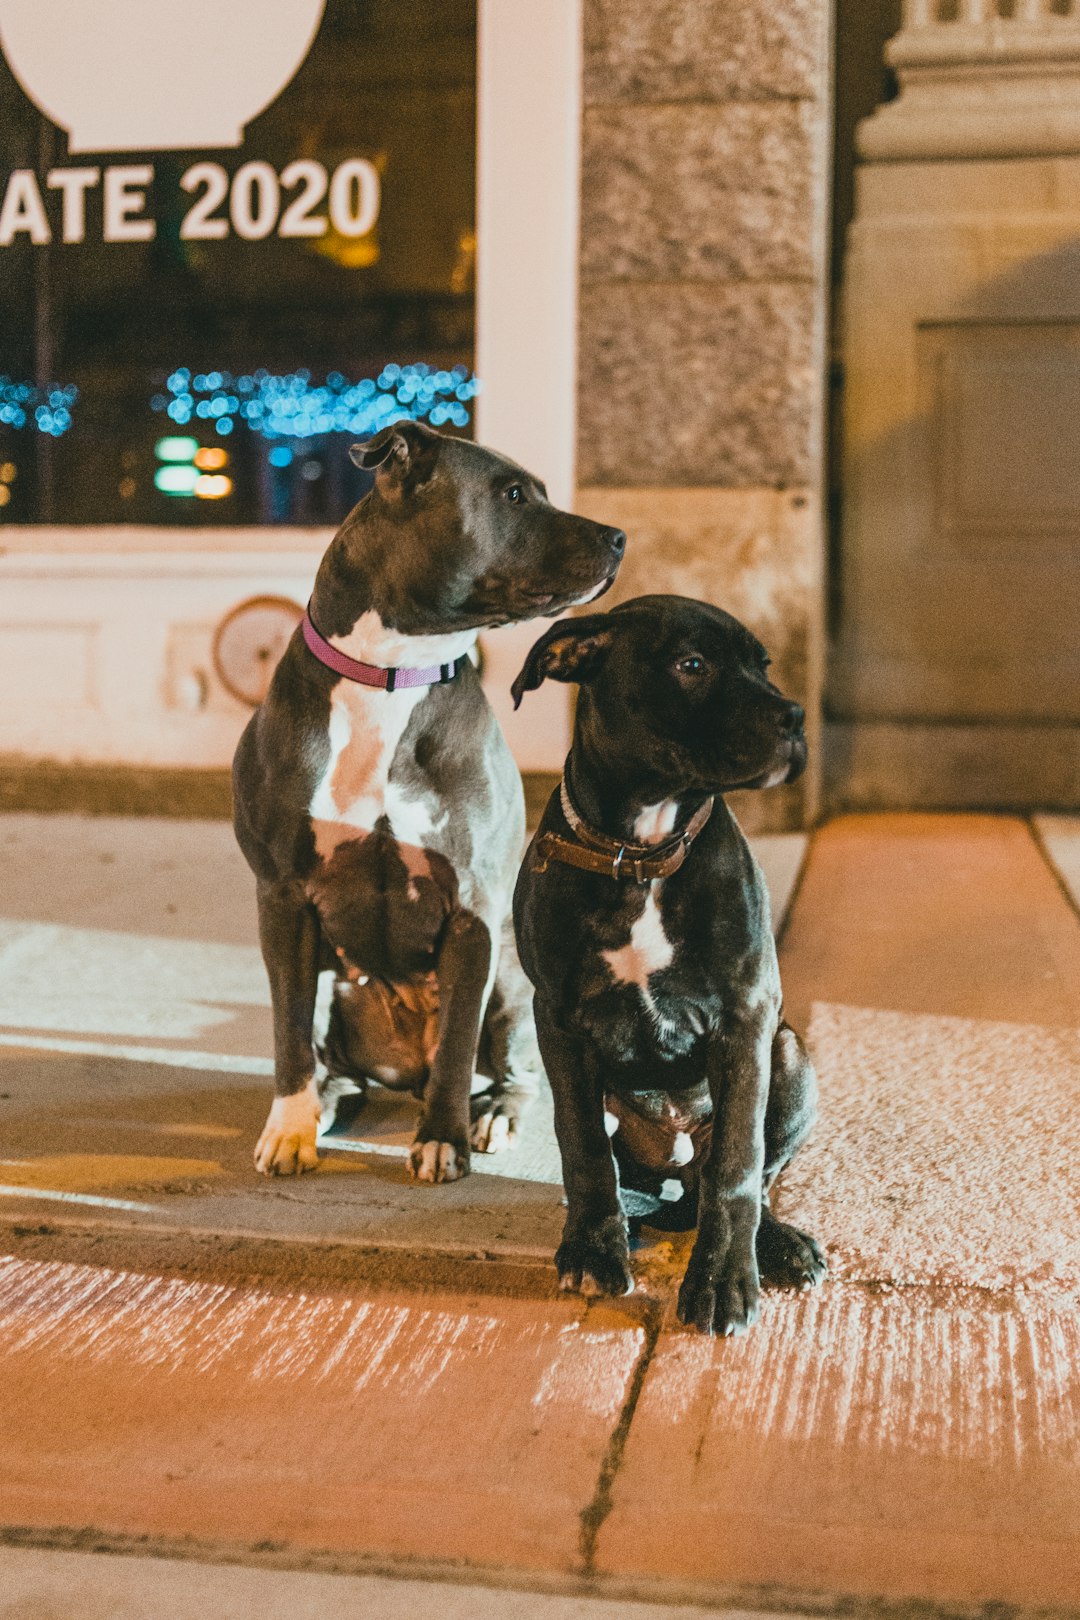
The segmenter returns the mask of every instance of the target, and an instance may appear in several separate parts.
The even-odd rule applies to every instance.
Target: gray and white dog
[[[518,966],[508,912],[526,825],[521,780],[469,657],[480,629],[558,612],[600,594],[615,578],[625,543],[623,532],[556,510],[538,478],[488,449],[403,421],[353,449],[353,460],[376,473],[374,487],[346,519],[321,562],[306,622],[297,630],[237,748],[233,771],[236,837],[256,877],[260,936],[273,1002],[276,1097],[254,1155],[258,1170],[285,1175],[314,1167],[321,1108],[313,1029],[319,971],[335,972],[329,1022],[318,1052],[331,1076],[412,1090],[422,1102],[409,1168],[421,1182],[447,1182],[468,1173],[470,1145],[489,1152],[508,1144],[536,1087],[540,1068],[526,980]],[[470,1103],[477,1066],[491,1084]]]

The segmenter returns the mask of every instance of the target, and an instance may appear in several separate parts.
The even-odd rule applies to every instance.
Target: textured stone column
[[[815,734],[821,682],[821,437],[823,406],[824,253],[828,138],[829,0],[585,0],[585,105],[583,139],[578,475],[580,508],[626,527],[630,541],[619,594],[671,591],[710,599],[748,621],[771,648],[782,687],[805,702]],[[798,825],[815,812],[816,772],[797,787],[749,797],[739,810],[754,827]]]
[[[1080,151],[1080,9],[1073,3],[1068,10],[1056,9],[1052,0],[961,0],[958,15],[945,20],[941,0],[906,0],[903,30],[888,44],[887,59],[898,75],[902,93],[863,125],[859,134],[859,154],[872,161],[1029,157]]]

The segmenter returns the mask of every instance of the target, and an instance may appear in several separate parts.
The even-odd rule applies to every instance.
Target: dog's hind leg
[[[356,1072],[348,1057],[346,1035],[336,991],[336,975],[332,969],[320,973],[314,1020],[314,1044],[320,1068],[317,1072],[317,1087],[321,1107],[320,1132],[328,1132],[333,1126],[344,1127],[352,1123],[367,1101],[368,1076]]]
[[[828,1268],[815,1238],[793,1226],[778,1220],[769,1207],[768,1194],[777,1177],[809,1135],[817,1117],[817,1083],[814,1068],[801,1038],[785,1023],[781,1022],[773,1043],[771,1077],[765,1124],[765,1164],[761,1218],[756,1239],[757,1259],[762,1282],[806,1290],[822,1280]]]
[[[533,991],[519,963],[511,916],[506,917],[502,930],[496,975],[486,1013],[482,1038],[483,1072],[492,1076],[492,1086],[475,1093],[472,1099],[472,1146],[478,1151],[492,1153],[517,1145],[519,1127],[537,1092],[543,1074],[532,1009]]]
[[[817,1118],[817,1080],[813,1065],[802,1040],[789,1025],[781,1021],[773,1042],[770,1081],[765,1121],[765,1163],[763,1183],[767,1193],[784,1167],[807,1138]]]

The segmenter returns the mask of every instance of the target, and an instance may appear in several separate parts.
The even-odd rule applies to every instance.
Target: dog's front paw
[[[471,1127],[471,1144],[474,1151],[491,1154],[518,1147],[518,1134],[522,1116],[532,1098],[521,1099],[512,1095],[493,1097],[489,1095],[478,1100],[479,1107]]]
[[[764,1209],[756,1240],[757,1259],[762,1282],[769,1285],[807,1291],[821,1282],[827,1273],[827,1263],[819,1246],[813,1237],[795,1227],[779,1221]]]
[[[759,1276],[754,1252],[744,1253],[733,1244],[718,1256],[708,1251],[700,1252],[700,1239],[691,1256],[679,1294],[678,1314],[681,1321],[711,1335],[727,1336],[744,1334],[757,1320],[759,1315]]]
[[[620,1217],[613,1217],[596,1228],[564,1239],[556,1252],[555,1263],[558,1272],[560,1291],[575,1291],[587,1296],[607,1295],[618,1296],[632,1293],[634,1286],[625,1227]]]
[[[254,1158],[256,1170],[265,1175],[298,1174],[317,1167],[318,1159],[316,1141],[321,1111],[321,1105],[314,1079],[302,1091],[288,1096],[275,1098],[265,1126],[256,1146]]]
[[[432,1139],[424,1141],[418,1140],[414,1142],[410,1151],[409,1168],[410,1175],[416,1180],[432,1184],[454,1181],[468,1175],[470,1168],[469,1150],[462,1145]]]

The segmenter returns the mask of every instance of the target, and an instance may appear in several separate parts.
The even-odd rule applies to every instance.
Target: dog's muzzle
[[[796,736],[791,738],[787,745],[788,751],[788,763],[786,772],[781,780],[786,783],[795,782],[802,775],[807,763],[808,755],[808,747],[804,736],[801,732]]]

